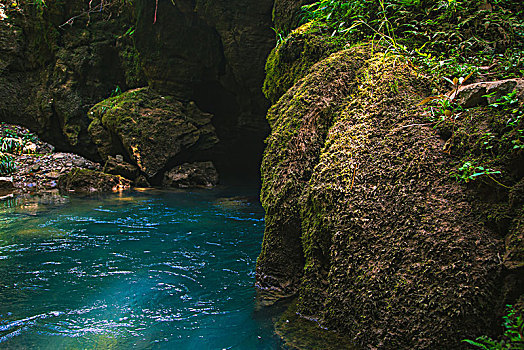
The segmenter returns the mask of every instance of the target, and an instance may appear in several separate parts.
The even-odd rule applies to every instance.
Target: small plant
[[[287,40],[288,36],[288,35],[285,31],[281,30],[277,30],[277,29],[272,27],[271,29],[275,32],[277,44],[277,46],[283,43]]]
[[[479,138],[479,142],[481,143],[482,148],[485,148],[483,149],[488,150],[493,149],[493,142],[494,142],[496,138],[494,134],[490,132],[486,132]]]
[[[115,89],[111,92],[110,96],[111,97],[109,98],[118,96],[122,94],[122,92],[121,88],[117,85]]]
[[[41,9],[45,7],[46,7],[46,5],[45,0],[34,0],[33,4],[38,8]]]
[[[13,157],[8,154],[4,153],[0,151],[0,175],[7,175],[15,171],[16,170],[16,166]]]
[[[451,175],[458,180],[467,183],[481,176],[487,176],[498,183],[500,183],[491,176],[497,174],[501,174],[501,172],[481,166],[476,166],[471,161],[467,161],[459,168],[457,173]]]
[[[444,117],[440,120],[450,118],[462,109],[457,102],[458,90],[473,74],[473,72],[464,77],[456,78],[456,77],[452,80],[448,78],[444,77],[444,79],[452,85],[452,90],[445,94],[440,94],[435,96],[431,96],[427,97],[417,105],[421,106],[425,105],[433,101],[437,102],[436,111],[434,108],[430,108],[432,115],[430,116],[434,119],[440,115]]]
[[[125,32],[123,36],[127,36],[132,37],[134,35],[135,31],[135,27],[134,26],[130,26],[132,27],[129,27],[127,31]]]
[[[511,350],[524,349],[524,317],[516,311],[512,305],[506,305],[506,315],[503,316],[503,321],[504,333],[501,340],[499,341],[494,340],[486,336],[477,337],[475,341],[467,339],[462,341],[485,350]]]
[[[24,147],[24,142],[22,138],[8,137],[4,137],[6,138],[0,138],[0,151],[3,152],[20,154],[23,153]]]

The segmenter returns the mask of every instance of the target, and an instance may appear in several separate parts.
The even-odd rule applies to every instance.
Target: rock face
[[[294,85],[297,81],[305,76],[313,65],[322,59],[341,49],[345,43],[335,38],[327,38],[320,33],[310,31],[310,24],[305,24],[290,33],[286,39],[274,48],[267,59],[266,68],[266,75],[263,87],[263,91],[265,95],[272,104],[276,103],[284,93]]]
[[[286,297],[295,293],[302,275],[304,260],[301,238],[301,199],[305,188],[310,179],[312,171],[317,163],[331,120],[332,108],[342,102],[356,78],[355,74],[366,56],[362,54],[353,56],[351,62],[340,62],[337,58],[326,61],[324,65],[316,67],[316,71],[307,76],[294,87],[275,105],[269,110],[268,117],[273,132],[267,141],[267,145],[262,165],[262,176],[263,184],[261,200],[266,212],[266,227],[262,249],[257,265],[257,285],[264,289],[269,288]]]
[[[457,91],[453,91],[450,95],[450,98],[456,100],[458,104],[464,108],[469,108],[477,106],[495,103],[500,97],[512,92],[516,91],[518,96],[520,97],[524,96],[524,79],[507,79],[507,80],[483,82],[460,86]]]
[[[38,133],[44,140],[57,146],[60,150],[73,151],[96,159],[96,155],[87,134],[88,121],[86,113],[90,106],[108,96],[118,87],[124,90],[145,84],[141,74],[137,54],[133,47],[131,38],[124,35],[133,22],[133,9],[119,2],[105,2],[104,8],[90,8],[92,1],[75,0],[64,2],[48,2],[45,8],[41,8],[29,1],[14,2],[5,9],[7,17],[0,21],[0,95],[0,120],[23,125]]]
[[[15,189],[12,177],[0,177],[0,196],[3,196],[10,193],[14,192]]]
[[[118,155],[115,157],[109,156],[103,168],[103,172],[116,175],[119,175],[131,180],[134,180],[138,178],[140,174],[138,167],[132,164],[128,163],[124,161],[122,155]]]
[[[200,188],[210,188],[216,186],[218,183],[218,174],[212,162],[207,162],[185,163],[176,167],[164,174],[163,184],[165,187],[184,188],[189,188],[193,187]]]
[[[178,159],[186,159],[197,156],[199,152],[211,149],[218,141],[211,123],[212,115],[200,111],[194,103],[177,101],[174,97],[160,95],[147,88],[140,88],[103,101],[93,107],[89,113],[92,121],[89,127],[89,134],[97,146],[100,156],[105,159],[111,155],[124,154],[125,158],[137,164],[138,168],[150,178],[154,177],[162,171],[167,169],[170,163]]]
[[[213,158],[221,169],[250,168],[254,173],[258,172],[259,160],[254,154],[261,155],[268,128],[264,116],[269,105],[260,90],[264,75],[265,58],[274,44],[274,34],[271,29],[271,15],[273,0],[232,2],[199,0],[159,1],[155,14],[155,2],[139,0],[133,2],[103,1],[96,4],[88,0],[76,0],[64,2],[51,2],[43,8],[31,1],[14,2],[3,9],[0,25],[0,82],[3,88],[0,92],[0,120],[25,125],[61,150],[74,151],[100,162],[99,151],[87,130],[90,123],[87,112],[93,105],[118,92],[149,85],[153,89],[166,96],[174,96],[183,103],[194,100],[199,109],[214,115],[213,123],[221,142],[214,147]],[[156,171],[149,169],[148,175]]]
[[[169,94],[181,99],[195,101],[201,109],[214,115],[214,124],[221,142],[216,148],[217,167],[222,168],[236,162],[258,168],[260,162],[247,154],[261,154],[263,145],[262,140],[267,136],[268,128],[264,117],[269,105],[260,90],[264,77],[265,59],[274,44],[274,34],[271,30],[271,12],[274,0],[249,1],[201,0],[196,1],[182,0],[173,2],[159,1],[155,22],[155,3],[147,0],[137,0],[136,46],[140,54],[148,81],[151,87],[163,93]]]
[[[73,192],[77,194],[87,194],[107,192],[117,192],[130,188],[130,181],[117,175],[106,174],[99,171],[84,169],[74,169],[67,174],[63,175],[58,178],[58,186],[61,194],[69,194]]]
[[[301,6],[309,4],[316,2],[313,0],[275,0],[273,10],[273,20],[276,30],[281,32],[284,36],[288,34],[290,30],[291,30],[297,27],[300,21],[301,14],[300,11]]]
[[[459,348],[461,339],[473,339],[489,330],[494,315],[504,303],[503,269],[499,257],[504,253],[504,244],[497,234],[479,218],[480,201],[467,188],[448,176],[455,166],[454,160],[442,151],[443,142],[430,127],[425,127],[422,111],[414,107],[429,91],[422,79],[407,66],[399,65],[381,54],[369,57],[371,50],[363,47],[337,52],[313,66],[307,75],[286,92],[267,114],[272,131],[268,140],[262,166],[263,185],[261,198],[266,211],[266,226],[262,251],[257,262],[256,276],[258,287],[278,296],[286,296],[298,292],[298,314],[316,320],[323,326],[346,335],[366,348],[415,348],[420,349]]]

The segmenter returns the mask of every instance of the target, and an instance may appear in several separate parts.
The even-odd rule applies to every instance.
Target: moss
[[[305,76],[313,65],[334,52],[339,51],[345,43],[338,38],[326,38],[310,28],[310,25],[305,25],[293,31],[293,32],[282,42],[274,48],[268,58],[266,65],[266,76],[263,87],[263,91],[265,95],[273,104],[290,88],[300,79]]]
[[[311,68],[308,74],[283,95],[267,114],[272,129],[262,166],[263,187],[261,198],[267,214],[267,223],[262,252],[257,263],[257,284],[268,289],[299,291],[297,310],[301,315],[318,320],[322,326],[346,334],[363,346],[413,348],[456,347],[462,338],[478,336],[488,328],[491,321],[490,308],[501,303],[495,286],[500,277],[497,269],[498,257],[504,249],[480,218],[479,199],[468,204],[468,189],[455,182],[449,175],[457,162],[442,151],[443,143],[432,129],[425,127],[421,110],[413,107],[428,93],[430,86],[397,57],[378,52],[371,58],[359,54],[358,50],[367,51],[365,46],[336,53]],[[506,210],[501,206],[501,213],[491,217],[496,226],[507,222]],[[330,100],[318,114],[319,97]],[[302,245],[302,257],[296,250],[298,234]],[[348,85],[329,85],[338,80]],[[342,70],[333,75],[336,66]]]
[[[130,188],[130,181],[120,176],[107,174],[98,171],[86,169],[75,168],[70,172],[59,177],[58,182],[58,186],[62,194],[67,194],[72,192],[81,194],[85,194],[98,192],[114,192],[124,190]]]
[[[512,117],[511,112],[523,108],[524,102],[522,98],[510,109],[502,109],[489,106],[476,106],[463,110],[453,121],[449,120],[436,125],[436,130],[445,140],[444,150],[453,157],[453,169],[449,174],[473,191],[470,197],[480,199],[475,202],[480,219],[499,237],[504,239],[506,246],[504,257],[504,263],[511,272],[524,266],[524,246],[522,242],[523,233],[522,222],[522,207],[523,200],[524,151],[514,147],[514,140],[519,137],[518,129],[522,127],[522,123],[512,126],[508,122]],[[468,161],[474,168],[481,167],[495,173],[481,175],[471,179],[460,175],[459,168]],[[511,303],[512,299],[505,302]]]
[[[141,61],[138,50],[136,49],[133,37],[129,34],[124,34],[117,40],[118,54],[124,71],[126,86],[130,89],[137,88],[146,84],[146,80],[141,63]],[[132,26],[131,28],[128,30],[132,30]]]

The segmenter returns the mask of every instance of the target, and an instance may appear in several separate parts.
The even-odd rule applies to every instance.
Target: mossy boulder
[[[164,96],[157,93],[148,88],[139,88],[105,100],[97,104],[90,110],[89,115],[92,120],[88,130],[92,139],[97,146],[101,157],[106,158],[111,155],[123,154],[125,158],[138,166],[141,171],[151,178],[168,169],[172,162],[176,162],[176,158],[183,159],[194,157],[200,152],[211,149],[218,141],[214,129],[211,123],[212,115],[201,111],[194,102],[181,102],[170,96]]]
[[[61,194],[68,194],[72,193],[81,194],[86,194],[110,192],[116,192],[130,188],[131,181],[120,176],[108,174],[99,171],[75,168],[70,172],[58,178],[58,186]]]
[[[418,349],[459,348],[462,339],[472,339],[491,332],[505,303],[515,298],[522,283],[518,268],[505,266],[502,258],[505,251],[513,265],[521,257],[522,224],[518,214],[522,205],[515,199],[514,209],[503,212],[511,218],[511,236],[504,245],[504,236],[484,219],[485,208],[495,208],[496,200],[483,198],[476,189],[459,182],[451,176],[458,161],[446,152],[446,142],[428,124],[422,109],[416,105],[431,91],[426,80],[397,57],[376,52],[371,58],[371,48],[363,46],[335,53],[310,68],[309,73],[284,94],[267,114],[272,130],[262,164],[263,184],[261,198],[266,211],[266,227],[261,254],[257,262],[257,285],[267,292],[282,296],[298,291],[297,311],[301,316],[318,321],[321,326],[344,334],[361,346],[373,348],[409,348]]]

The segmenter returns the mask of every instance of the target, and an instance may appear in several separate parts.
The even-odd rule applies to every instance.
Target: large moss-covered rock
[[[436,132],[426,125],[422,111],[416,105],[429,93],[425,81],[407,65],[381,53],[368,58],[364,47],[338,52],[312,67],[270,110],[268,117],[272,130],[262,164],[263,184],[261,199],[267,214],[262,252],[257,262],[257,286],[276,295],[288,295],[298,290],[297,311],[301,316],[318,321],[322,326],[346,335],[366,348],[416,348],[421,349],[458,348],[461,340],[489,333],[512,290],[513,299],[523,279],[513,272],[509,281],[502,259],[506,247],[499,233],[482,218],[482,209],[487,204],[470,189],[449,176],[456,168],[456,160],[443,151],[444,143]],[[518,247],[521,224],[516,215],[514,224],[511,247]],[[507,254],[518,260],[517,248]]]
[[[303,271],[303,255],[301,239],[301,222],[300,213],[302,209],[303,195],[324,144],[324,139],[332,122],[338,107],[355,86],[355,75],[367,55],[358,48],[350,52],[341,52],[316,65],[313,71],[285,94],[276,105],[271,108],[268,114],[268,119],[273,132],[268,139],[261,170],[263,183],[261,200],[266,212],[266,225],[262,250],[257,262],[257,284],[259,288],[266,289],[283,296],[293,295],[296,291]]]
[[[114,155],[124,153],[127,159],[138,165],[141,171],[151,178],[168,168],[175,158],[184,159],[195,157],[202,151],[212,148],[218,141],[211,123],[212,115],[203,112],[192,102],[181,102],[170,96],[163,96],[147,88],[140,88],[123,93],[118,96],[107,99],[97,104],[90,110],[89,114],[92,119],[89,129],[90,136],[96,144],[101,157],[106,158],[110,155]]]

